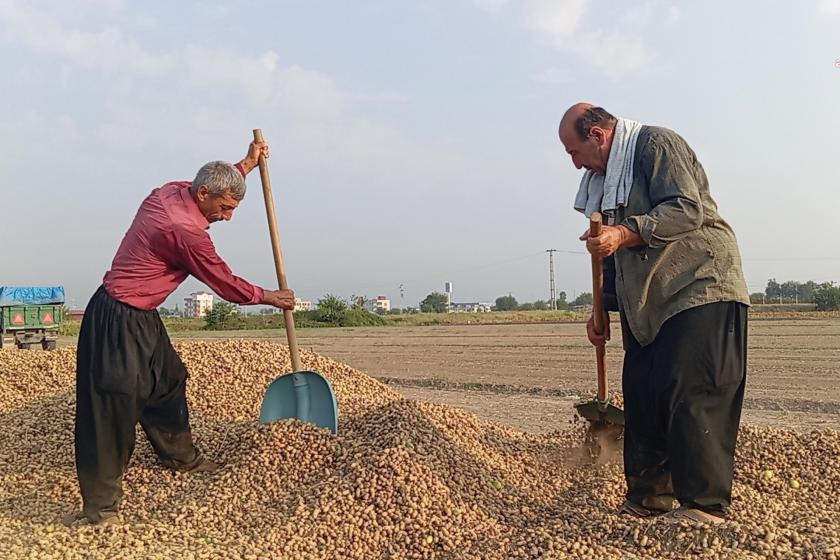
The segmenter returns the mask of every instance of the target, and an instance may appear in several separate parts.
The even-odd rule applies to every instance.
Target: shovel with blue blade
[[[328,380],[318,372],[302,370],[295,331],[293,310],[283,310],[285,324],[293,372],[276,378],[266,390],[260,410],[260,422],[264,424],[283,419],[295,419],[331,430],[333,434],[337,434],[338,426],[338,409],[334,392]],[[274,203],[266,158],[261,155],[259,159],[259,167],[265,202],[275,266],[280,289],[285,290],[288,286],[282,254],[279,233],[276,221]],[[261,129],[254,129],[254,142],[264,142]]]

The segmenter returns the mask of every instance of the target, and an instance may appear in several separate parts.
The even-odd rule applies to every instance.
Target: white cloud
[[[101,99],[98,121],[87,133],[108,150],[135,150],[153,145],[181,145],[185,129],[190,131],[192,149],[200,153],[219,141],[215,135],[256,124],[281,130],[290,148],[304,153],[308,148],[321,153],[328,147],[345,156],[369,162],[370,158],[407,157],[418,150],[396,131],[354,115],[347,103],[369,99],[400,101],[406,98],[395,92],[355,94],[344,93],[328,75],[295,65],[282,65],[279,54],[270,50],[252,57],[214,48],[189,45],[162,52],[150,51],[124,31],[113,27],[89,30],[68,24],[64,16],[55,16],[43,3],[39,9],[27,3],[0,0],[0,38],[59,63],[62,67],[59,76],[74,76],[70,87],[77,87],[88,77],[104,79],[106,84],[95,92]],[[54,80],[46,69],[40,73],[40,80],[49,82]]]
[[[635,71],[643,67],[649,58],[647,51],[641,40],[634,37],[627,37],[615,34],[611,35],[601,31],[581,32],[575,39],[576,43],[576,51],[586,58],[587,62],[607,72],[619,75]]]
[[[560,43],[572,38],[579,28],[581,19],[585,10],[586,0],[528,0],[526,10],[527,22],[530,28],[538,32],[551,36],[556,42]]]
[[[641,29],[659,9],[655,2],[631,9],[619,17],[613,28],[596,28],[586,25],[585,16],[590,5],[589,0],[521,0],[517,5],[521,8],[525,26],[534,33],[546,45],[561,52],[570,54],[587,64],[613,75],[618,75],[639,70],[649,61],[650,56],[641,38]],[[557,69],[549,69],[534,78],[544,83],[563,83],[568,80],[559,77]],[[504,0],[473,0],[477,5],[489,11],[494,11],[509,3]],[[673,7],[668,10],[668,16],[672,22],[679,18],[679,8]]]
[[[68,28],[47,7],[37,8],[33,5],[8,1],[0,4],[0,36],[7,41],[20,44],[37,53],[60,56],[65,60],[84,68],[133,69],[153,69],[157,60],[146,52],[135,42],[112,27],[93,32]]]
[[[836,15],[840,14],[840,0],[822,0],[821,4],[821,8],[824,13],[831,15]]]
[[[530,27],[536,31],[554,47],[561,51],[575,54],[586,63],[612,74],[621,74],[637,70],[643,66],[649,57],[640,38],[620,32],[612,32],[584,29],[581,23],[586,9],[586,0],[530,0],[528,8],[528,22]]]
[[[123,28],[100,29],[70,25],[62,18],[39,13],[37,26],[26,21],[34,15],[26,4],[16,5],[0,0],[0,39],[23,54],[46,62],[15,69],[16,75],[26,70],[27,90],[40,91],[59,88],[67,103],[56,104],[39,99],[0,107],[0,144],[14,148],[0,153],[0,167],[22,170],[10,180],[25,188],[35,188],[25,170],[38,166],[38,158],[25,147],[38,145],[53,163],[43,180],[55,182],[71,176],[90,197],[107,197],[112,185],[102,178],[124,176],[125,169],[139,166],[130,186],[140,191],[163,179],[184,177],[179,174],[212,158],[234,159],[243,155],[253,128],[262,128],[283,165],[282,174],[290,181],[318,189],[318,195],[336,202],[326,213],[340,220],[341,208],[369,198],[384,196],[395,206],[417,205],[417,198],[447,190],[452,177],[458,177],[465,158],[438,144],[420,142],[396,127],[364,115],[370,101],[402,103],[409,99],[395,91],[380,92],[364,89],[347,92],[327,74],[282,61],[279,53],[269,50],[251,56],[213,47],[189,45],[154,52],[155,45],[144,45]],[[137,191],[116,204],[135,205]],[[39,28],[49,30],[49,39],[39,40]],[[89,169],[96,169],[96,179],[85,179]],[[48,131],[47,142],[39,139]]]

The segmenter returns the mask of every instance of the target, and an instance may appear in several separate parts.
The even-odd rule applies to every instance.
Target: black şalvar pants
[[[85,311],[78,340],[75,435],[75,460],[84,506],[84,514],[93,522],[116,515],[122,495],[122,477],[135,446],[135,428],[138,420],[161,461],[167,467],[179,470],[190,470],[204,460],[192,441],[185,392],[187,370],[174,349],[156,310],[141,310],[119,302],[100,287],[91,299]]]
[[[623,372],[623,388],[625,412],[624,469],[628,489],[626,498],[639,505],[646,496],[673,494],[682,505],[722,514],[730,504],[736,441],[745,389],[747,340],[747,307],[737,302],[719,302],[694,307],[679,313],[665,322],[654,341],[644,348],[636,341],[623,316],[622,325],[626,351]]]

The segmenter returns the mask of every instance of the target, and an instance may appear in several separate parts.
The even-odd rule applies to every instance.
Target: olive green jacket
[[[609,222],[624,225],[641,236],[646,246],[620,249],[615,255],[615,289],[619,308],[640,346],[648,345],[655,339],[663,323],[676,314],[693,307],[713,302],[734,301],[749,305],[749,296],[742,269],[738,246],[733,230],[718,214],[717,206],[710,194],[707,177],[695,154],[682,137],[670,130],[658,127],[644,126],[639,134],[636,147],[633,184],[626,207],[619,207]]]

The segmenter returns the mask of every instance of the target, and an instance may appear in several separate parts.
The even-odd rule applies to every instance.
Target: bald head
[[[594,107],[591,103],[580,102],[573,105],[565,112],[560,122],[559,129],[559,134],[561,138],[566,134],[573,132],[575,129],[575,124],[584,114],[588,110]]]
[[[569,108],[562,117],[558,131],[560,139],[578,169],[585,168],[600,173],[605,173],[607,161],[617,120],[614,116],[601,107],[597,107],[590,103],[576,103]]]
[[[602,107],[597,107],[590,103],[582,102],[573,105],[565,112],[561,120],[559,128],[559,134],[562,140],[566,135],[576,132],[579,140],[585,140],[589,135],[592,128],[596,126],[606,131],[612,131],[617,123],[616,118]]]

